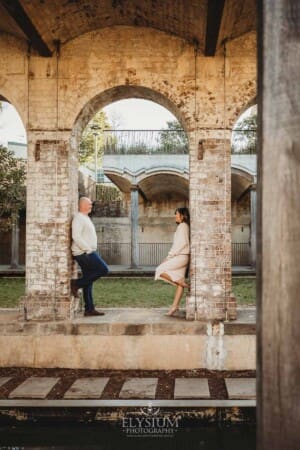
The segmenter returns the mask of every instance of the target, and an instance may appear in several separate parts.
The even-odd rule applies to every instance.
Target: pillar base
[[[211,321],[216,320],[220,321],[229,320],[237,320],[237,302],[235,297],[231,292],[230,295],[225,298],[212,298],[211,302],[204,298],[199,296],[188,295],[186,298],[186,320],[200,320]]]
[[[195,296],[189,295],[187,295],[186,298],[186,320],[195,320],[196,316],[196,300]]]
[[[28,321],[33,320],[45,320],[49,321],[62,320],[69,320],[74,318],[78,304],[78,300],[73,297],[63,296],[56,296],[41,294],[30,294],[20,299],[22,311],[20,319]]]
[[[227,312],[227,320],[236,320],[237,318],[237,302],[236,298],[232,292],[226,300]]]

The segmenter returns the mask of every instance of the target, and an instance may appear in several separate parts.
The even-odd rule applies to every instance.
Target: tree
[[[104,149],[103,147],[104,139],[103,133],[100,132],[104,129],[111,129],[106,115],[104,111],[99,111],[88,124],[83,132],[79,150],[79,160],[81,164],[92,165],[95,157],[95,147],[97,144],[97,157],[99,161],[102,158]]]
[[[23,163],[15,158],[13,152],[0,144],[0,222],[0,231],[7,231],[11,229],[18,216],[20,210],[25,209],[25,198],[26,194],[25,181],[25,167]]]
[[[238,121],[236,126],[233,130],[232,141],[232,154],[256,154],[257,134],[256,132],[257,128],[257,113],[255,113]]]
[[[167,153],[171,154],[174,153],[181,153],[188,154],[188,140],[186,134],[177,120],[167,121],[167,129],[160,132],[160,148],[159,153]]]

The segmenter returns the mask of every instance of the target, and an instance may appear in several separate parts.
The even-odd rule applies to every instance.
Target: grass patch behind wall
[[[111,278],[107,277],[97,281],[94,285],[94,294],[95,304],[100,307],[144,307],[148,308],[159,307],[168,307],[172,302],[175,290],[174,287],[162,281],[155,282],[152,278]],[[5,308],[10,308],[17,307],[19,303],[19,298],[25,294],[25,282],[24,278],[0,278],[0,307]],[[237,278],[233,280],[233,291],[238,301],[238,305],[255,305],[255,290],[256,282],[255,278]],[[184,307],[184,298],[181,304]]]

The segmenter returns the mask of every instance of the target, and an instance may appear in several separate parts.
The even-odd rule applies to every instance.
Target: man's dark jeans
[[[81,268],[82,273],[82,277],[76,280],[76,283],[79,289],[83,287],[83,293],[85,305],[85,311],[92,311],[95,309],[93,301],[92,290],[94,280],[95,281],[99,278],[107,274],[109,271],[108,267],[104,261],[100,257],[97,252],[93,252],[88,254],[86,253],[73,257],[77,262]]]

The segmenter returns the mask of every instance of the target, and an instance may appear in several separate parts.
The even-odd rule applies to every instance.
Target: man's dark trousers
[[[89,312],[94,311],[95,307],[94,306],[92,292],[93,282],[99,278],[107,274],[109,271],[108,267],[98,254],[97,252],[93,252],[88,254],[86,253],[76,256],[74,258],[80,266],[82,273],[82,277],[76,280],[76,284],[79,289],[83,287],[83,293],[85,305],[85,311]]]

